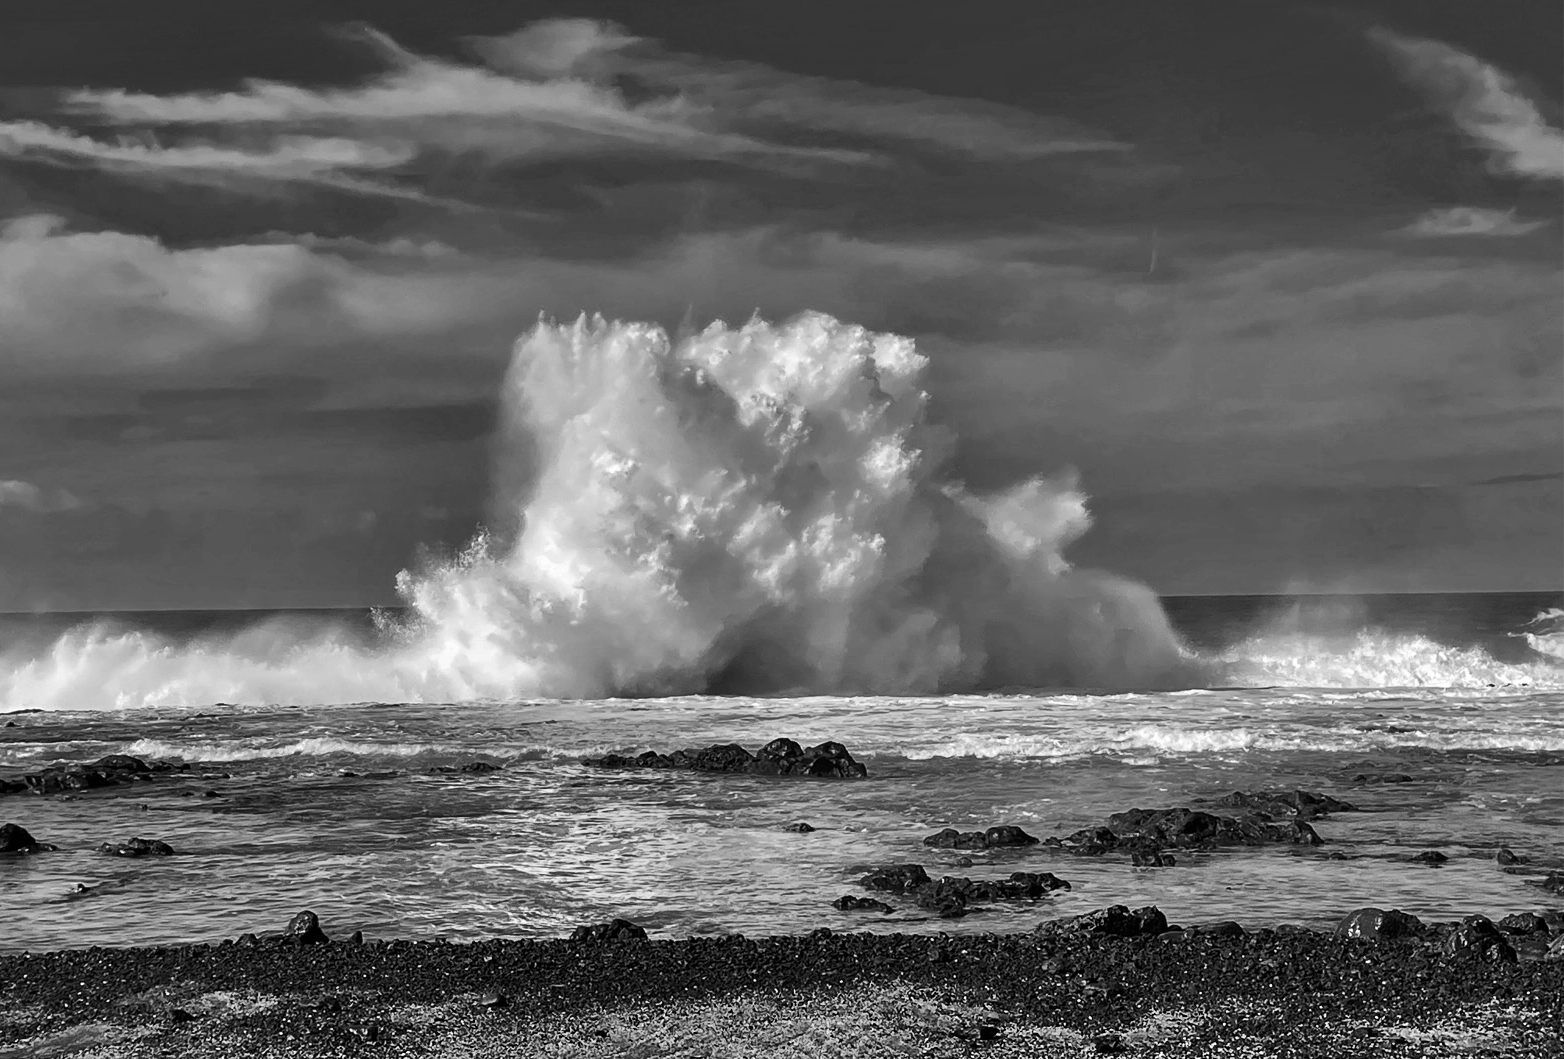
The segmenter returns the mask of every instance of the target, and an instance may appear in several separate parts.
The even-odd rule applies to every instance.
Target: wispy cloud
[[[1530,97],[1512,76],[1482,59],[1436,40],[1404,36],[1382,28],[1371,29],[1369,37],[1388,52],[1403,75],[1454,121],[1464,132],[1490,151],[1492,168],[1498,171],[1530,178],[1564,179],[1564,131],[1547,121],[1537,101]]]
[[[1435,238],[1454,237],[1515,237],[1528,234],[1547,226],[1548,221],[1519,219],[1516,215],[1516,211],[1474,207],[1450,207],[1431,210],[1401,230],[1401,234],[1417,237]]]
[[[673,52],[609,24],[578,20],[534,22],[511,36],[469,40],[475,59],[467,63],[416,55],[374,29],[358,28],[348,35],[378,54],[386,69],[357,85],[317,87],[253,79],[237,90],[162,95],[121,89],[82,88],[61,93],[58,111],[66,124],[45,123],[43,116],[0,123],[0,153],[58,163],[82,164],[184,178],[223,176],[254,181],[304,181],[373,194],[418,198],[428,191],[424,177],[437,173],[447,190],[458,171],[524,165],[577,155],[653,156],[729,163],[798,175],[817,173],[822,166],[880,167],[921,151],[1022,162],[1072,154],[1124,154],[1130,147],[1098,132],[1014,106],[788,73],[755,63],[736,63]]]
[[[85,506],[84,502],[69,491],[61,489],[47,490],[27,481],[0,479],[0,511],[10,510],[36,514],[50,514],[80,509]]]
[[[585,20],[552,20],[531,25],[509,36],[479,40],[475,45],[490,65],[523,75],[598,78],[624,75],[698,105],[731,126],[775,132],[779,129],[850,136],[856,139],[903,141],[977,157],[1027,159],[1063,153],[1130,151],[1129,145],[1066,121],[1017,107],[971,99],[948,98],[910,89],[876,87],[849,80],[797,75],[761,64],[720,60],[666,50],[655,42],[632,36],[616,25]]]
[[[261,151],[201,143],[164,146],[152,141],[123,137],[112,143],[33,121],[0,122],[0,153],[19,154],[34,152],[49,156],[142,168],[223,171],[282,178],[308,178],[335,172],[392,168],[407,163],[415,153],[406,145],[371,144],[340,137],[284,136],[272,141]]]

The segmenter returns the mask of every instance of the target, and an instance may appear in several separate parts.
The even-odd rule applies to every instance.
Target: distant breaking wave
[[[926,420],[925,361],[910,341],[809,313],[775,326],[757,320],[734,330],[720,323],[676,342],[657,326],[582,318],[569,325],[541,323],[518,342],[504,386],[496,486],[505,532],[480,535],[451,563],[397,579],[411,616],[388,620],[377,640],[274,621],[235,635],[181,641],[103,624],[75,629],[42,651],[0,659],[0,708],[80,709],[232,703],[437,702],[717,693],[945,693],[1006,688],[1174,689],[1234,681],[1322,685],[1534,682],[1539,674],[1521,666],[1501,673],[1419,643],[1371,645],[1340,654],[1258,648],[1239,660],[1201,660],[1179,641],[1150,588],[1109,574],[1072,569],[1063,552],[1091,526],[1084,497],[1072,481],[1033,479],[997,495],[976,496],[941,472],[952,439]]]

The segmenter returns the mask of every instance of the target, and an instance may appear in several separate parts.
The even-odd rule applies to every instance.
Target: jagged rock
[[[964,877],[946,876],[934,881],[920,865],[904,864],[876,869],[861,879],[860,884],[871,890],[911,896],[919,906],[945,917],[957,917],[965,914],[971,904],[1008,900],[1035,900],[1060,889],[1070,889],[1070,883],[1050,873],[1013,872],[1006,880],[974,880]]]
[[[1168,931],[1169,927],[1165,915],[1155,906],[1146,906],[1132,911],[1125,905],[1116,905],[1068,918],[1046,921],[1035,928],[1034,933],[1081,933],[1121,937],[1156,936]]]
[[[754,756],[737,744],[714,745],[705,748],[677,750],[667,755],[649,751],[633,757],[615,754],[584,759],[584,764],[606,768],[688,769],[692,771],[846,778],[861,778],[867,775],[867,769],[854,759],[844,745],[831,741],[805,748],[790,739],[781,738],[771,741]]]
[[[102,854],[132,858],[151,856],[172,856],[175,851],[168,843],[158,840],[152,840],[136,837],[126,842],[118,843],[102,843],[96,851]]]
[[[572,933],[569,940],[576,943],[640,941],[648,940],[646,930],[630,921],[621,918],[617,918],[607,923],[584,925],[576,928]]]
[[[320,927],[318,916],[310,910],[297,913],[289,922],[282,935],[282,941],[300,944],[319,944],[326,943],[330,940]]]
[[[988,828],[984,831],[960,832],[953,828],[947,828],[922,840],[925,845],[937,848],[974,849],[1019,846],[1036,844],[1040,841],[1016,825],[996,825]]]
[[[1417,917],[1394,909],[1386,911],[1371,906],[1353,911],[1342,919],[1336,928],[1336,933],[1351,938],[1378,940],[1418,935],[1424,931],[1424,925]]]
[[[833,907],[842,911],[871,911],[889,913],[896,911],[893,906],[871,898],[864,898],[851,895],[845,895],[832,902]]]
[[[875,869],[861,879],[859,884],[870,890],[903,894],[930,884],[931,880],[924,868],[915,864],[902,864]]]
[[[0,854],[29,854],[56,850],[55,846],[39,842],[25,829],[19,825],[8,823],[0,826]]]
[[[1549,933],[1548,921],[1540,914],[1529,912],[1506,915],[1498,923],[1499,928],[1505,932],[1511,934],[1527,935],[1535,933]]]
[[[1320,793],[1298,790],[1288,791],[1234,792],[1217,800],[1216,804],[1225,807],[1246,809],[1279,818],[1294,817],[1305,820],[1315,819],[1333,812],[1351,812],[1357,809],[1350,804]]]
[[[126,755],[109,755],[89,764],[52,767],[11,779],[0,779],[0,794],[21,793],[52,794],[95,789],[152,780],[154,774],[176,770],[176,766],[165,763],[151,763]]]
[[[1298,818],[1277,822],[1262,813],[1250,813],[1235,817],[1227,817],[1185,807],[1166,809],[1135,809],[1111,815],[1106,827],[1078,831],[1062,841],[1064,845],[1090,854],[1116,848],[1158,853],[1165,847],[1183,848],[1280,843],[1320,845],[1323,841],[1309,824]]]
[[[1515,950],[1497,927],[1485,917],[1480,915],[1472,915],[1464,918],[1444,939],[1441,945],[1441,952],[1450,958],[1476,958],[1496,962],[1515,962],[1518,957]]]

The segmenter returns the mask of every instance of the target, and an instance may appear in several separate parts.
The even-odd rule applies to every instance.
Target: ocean
[[[118,753],[187,767],[146,782],[68,795],[0,797],[0,814],[58,851],[0,862],[0,946],[6,949],[205,941],[276,929],[308,907],[334,932],[383,937],[546,937],[619,915],[664,935],[789,933],[823,925],[883,931],[995,931],[1111,904],[1156,904],[1176,920],[1327,924],[1351,907],[1376,902],[1433,918],[1531,908],[1545,895],[1529,883],[1564,857],[1564,604],[1559,594],[1160,599],[1145,585],[1070,563],[1068,547],[1092,526],[1088,499],[1073,476],[1038,477],[980,496],[947,473],[953,438],[926,415],[925,360],[908,340],[808,313],[781,324],[719,325],[675,338],[649,323],[543,323],[519,341],[501,393],[490,526],[458,554],[401,573],[398,609],[353,612],[24,615],[0,621],[0,777]],[[1098,824],[1120,809],[1193,805],[1252,788],[1321,790],[1361,808],[1317,822],[1326,845],[1183,853],[1174,867],[1136,868],[1125,856],[1077,857],[1044,844],[963,854],[924,846],[928,833],[1009,823],[1044,839]],[[872,865],[909,862],[977,877],[1052,870],[1072,889],[953,920],[898,906],[891,914],[841,913],[831,906]],[[753,750],[776,738],[842,742],[869,769],[866,780],[836,781],[598,769],[585,756],[736,742]],[[94,850],[136,837],[169,843],[177,855],[126,861]],[[1500,871],[1494,852],[1506,843],[1528,862]],[[1449,857],[1440,868],[1408,860],[1431,849]]]
[[[1341,597],[1183,597],[1163,601],[1186,650],[1225,672],[1222,685],[1161,691],[1011,691],[926,695],[730,695],[452,702],[201,702],[171,683],[166,701],[119,702],[108,685],[86,697],[78,671],[55,675],[80,701],[0,698],[0,777],[122,753],[189,766],[148,783],[66,795],[0,797],[0,820],[19,824],[59,851],[0,862],[0,950],[211,941],[280,928],[298,909],[314,909],[332,934],[448,939],[558,937],[580,924],[624,916],[663,936],[798,933],[812,928],[953,933],[1029,928],[1041,919],[1117,904],[1158,904],[1174,921],[1327,926],[1351,909],[1372,903],[1442,920],[1477,911],[1492,916],[1558,903],[1532,884],[1564,858],[1564,602],[1557,593]],[[1123,855],[1077,856],[1042,845],[971,852],[927,848],[921,839],[942,828],[1018,824],[1039,838],[1065,835],[1130,807],[1196,806],[1234,790],[1298,788],[1329,793],[1361,809],[1315,822],[1326,844],[1181,853],[1173,868],[1134,868]],[[327,628],[374,637],[370,613],[234,614],[169,612],[84,620],[79,616],[11,617],[0,623],[12,690],[40,686],[39,666],[80,665],[94,643],[127,670],[132,651],[190,653],[195,644],[275,648],[279,627],[316,645]],[[1055,872],[1073,887],[1036,902],[999,903],[961,919],[940,919],[909,904],[888,915],[840,912],[831,906],[871,866],[913,861],[939,874],[1000,878],[1015,870]],[[775,737],[842,741],[869,770],[863,781],[606,770],[581,763],[590,754],[736,742],[754,749]],[[168,841],[176,856],[125,861],[94,850],[136,836]],[[1503,871],[1493,858],[1506,845],[1529,862]],[[503,766],[483,773],[431,771],[478,761]],[[1450,858],[1438,868],[1410,861],[1430,849]]]

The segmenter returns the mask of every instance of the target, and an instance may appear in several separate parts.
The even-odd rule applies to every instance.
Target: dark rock
[[[473,761],[454,766],[436,766],[426,770],[431,774],[483,774],[503,770],[503,766],[483,761]]]
[[[1168,925],[1164,914],[1153,905],[1132,911],[1125,905],[1117,905],[1065,919],[1047,921],[1037,927],[1034,933],[1081,933],[1093,935],[1120,937],[1155,936],[1168,932]]]
[[[1543,956],[1545,960],[1564,960],[1564,932],[1552,938]]]
[[[808,931],[807,937],[814,940],[820,940],[834,936],[834,932],[829,927],[818,927]]]
[[[1453,958],[1474,958],[1497,962],[1515,962],[1517,957],[1515,950],[1497,927],[1485,917],[1480,915],[1472,915],[1464,918],[1444,939],[1441,945],[1441,951],[1445,956]]]
[[[1110,1055],[1122,1055],[1128,1051],[1128,1046],[1122,1037],[1113,1033],[1096,1034],[1092,1039],[1093,1050],[1095,1054]]]
[[[866,768],[855,760],[842,744],[829,741],[806,749],[791,739],[775,739],[754,755],[736,744],[715,745],[700,749],[677,750],[666,755],[648,751],[634,757],[612,754],[584,759],[584,764],[597,767],[620,768],[684,769],[707,772],[848,778],[861,778],[867,774]]]
[[[1220,921],[1193,928],[1195,932],[1204,935],[1218,937],[1235,937],[1242,936],[1246,933],[1240,924],[1235,921]]]
[[[176,851],[166,842],[136,837],[126,842],[118,843],[102,843],[97,850],[100,854],[131,858],[137,858],[151,856],[172,856]]]
[[[974,862],[972,858],[968,856],[961,856],[956,859],[954,863],[956,867],[969,867],[973,866]]]
[[[783,825],[782,830],[787,832],[798,833],[810,833],[815,832],[816,828],[805,822],[800,821]]]
[[[122,785],[152,779],[154,774],[174,770],[175,766],[164,763],[150,764],[140,759],[126,755],[109,755],[89,764],[57,766],[8,780],[0,780],[0,794],[29,792],[39,794],[57,794]]]
[[[1351,812],[1357,810],[1350,804],[1319,793],[1295,790],[1284,791],[1234,792],[1218,800],[1216,804],[1226,807],[1247,809],[1277,818],[1294,817],[1305,820],[1315,819],[1333,812]]]
[[[364,936],[362,930],[355,930],[350,936],[348,940],[348,945],[360,946],[364,944]]]
[[[648,940],[646,930],[630,921],[620,918],[616,918],[610,922],[580,926],[573,931],[569,940],[574,943],[586,943],[640,941]]]
[[[923,841],[925,845],[937,848],[972,849],[977,850],[991,848],[1021,846],[1037,844],[1039,840],[1016,825],[996,825],[988,828],[984,831],[960,832],[953,828],[947,828],[933,835],[925,837]]]
[[[1408,774],[1400,773],[1371,773],[1354,775],[1351,782],[1355,784],[1373,785],[1380,784],[1393,784],[1413,782],[1414,778]]]
[[[298,944],[321,944],[330,941],[319,925],[318,915],[308,910],[297,913],[289,922],[282,935],[282,940]]]
[[[253,933],[245,933],[236,940],[236,943],[239,947],[252,948],[259,946],[259,938]]]
[[[315,1008],[316,1011],[323,1014],[336,1014],[342,1011],[343,1005],[339,997],[333,996],[326,996],[316,1003]]]
[[[1276,843],[1319,845],[1322,841],[1309,824],[1296,817],[1279,822],[1262,813],[1250,813],[1235,817],[1222,816],[1184,807],[1157,810],[1135,809],[1115,814],[1109,818],[1107,827],[1078,831],[1063,841],[1081,852],[1099,852],[1107,849],[1124,848],[1158,851],[1165,847],[1200,848],[1228,845],[1258,845]]]
[[[991,1041],[997,1039],[999,1032],[999,1027],[994,1024],[981,1024],[978,1029],[979,1040],[986,1041]]]
[[[0,854],[28,854],[55,850],[54,846],[38,842],[27,830],[16,824],[8,823],[0,826]]]
[[[1437,866],[1444,864],[1450,859],[1447,856],[1437,851],[1430,850],[1417,854],[1409,859],[1415,863],[1422,863]]]
[[[1377,941],[1392,938],[1414,936],[1423,932],[1425,927],[1417,917],[1394,909],[1387,911],[1372,907],[1365,907],[1351,912],[1338,923],[1335,933],[1346,937]]]
[[[890,913],[896,911],[892,905],[870,898],[845,895],[832,902],[833,907],[842,911],[871,911],[885,913]]]
[[[1131,859],[1132,865],[1146,867],[1171,867],[1176,865],[1176,859],[1173,855],[1160,851],[1133,852]]]
[[[166,1013],[166,1017],[169,1022],[177,1024],[186,1023],[194,1021],[195,1016],[187,1010],[179,1008],[171,1008]]]
[[[1527,863],[1527,858],[1517,855],[1507,847],[1500,847],[1495,857],[1496,862],[1502,866],[1506,866]]]
[[[1509,934],[1527,935],[1535,933],[1549,933],[1548,923],[1542,915],[1530,912],[1507,915],[1497,923],[1501,930]]]
[[[890,865],[876,869],[861,879],[859,884],[870,890],[904,894],[924,886],[930,885],[931,881],[925,869],[915,864]]]
[[[1546,877],[1534,883],[1545,891],[1552,893],[1564,893],[1564,872],[1556,871],[1550,871]]]
[[[508,999],[504,994],[493,991],[482,994],[479,998],[478,1005],[490,1009],[496,1009],[506,1007],[508,1003]]]

